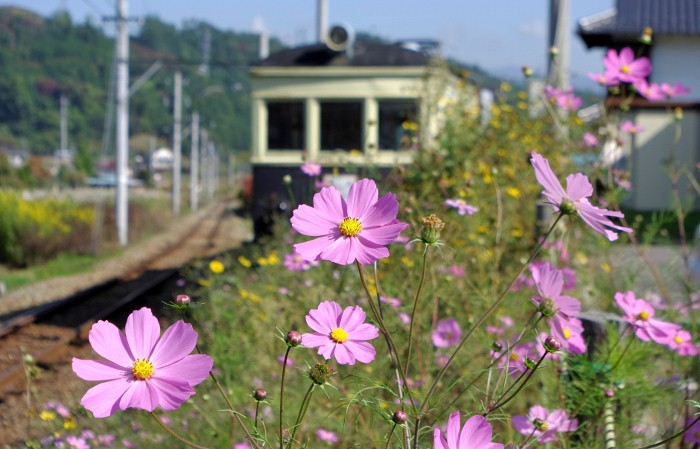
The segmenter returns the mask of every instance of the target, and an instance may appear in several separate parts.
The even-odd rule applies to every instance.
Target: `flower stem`
[[[294,441],[294,438],[306,412],[311,399],[311,397],[316,385],[315,382],[312,382],[304,397],[294,426],[293,426],[291,435],[288,444],[287,449],[290,449]]]
[[[682,435],[700,421],[700,414],[695,419],[684,428],[675,434],[659,442],[638,449],[649,449],[660,446]]]
[[[384,335],[388,345],[390,353],[392,354],[392,360],[396,360],[396,366],[401,376],[401,380],[405,388],[406,393],[409,399],[411,406],[416,406],[407,382],[407,376],[401,364],[396,346],[376,306],[373,301],[372,296],[367,285],[360,262],[356,262],[361,282],[370,306],[381,331]]]
[[[486,416],[490,413],[497,408],[501,407],[514,398],[522,389],[527,383],[534,374],[549,353],[550,352],[545,352],[540,358],[536,364],[534,368],[527,373],[527,377],[522,381],[518,387],[509,397],[503,398],[518,382],[522,376],[511,385],[506,392],[504,392],[500,399],[497,400],[495,404],[489,405],[487,410],[482,416]]]
[[[428,245],[427,244],[423,254],[422,267],[422,271],[420,281],[416,291],[411,316],[411,320],[409,330],[407,346],[407,354],[404,368],[404,372],[408,372],[409,365],[411,356],[411,352],[413,340],[412,338],[413,332],[418,301],[424,282],[426,273]]]
[[[620,355],[618,359],[615,363],[610,369],[609,372],[613,372],[617,367],[620,363],[624,357],[624,356],[634,340],[634,338],[630,337],[627,343],[627,344]]]
[[[528,329],[536,327],[543,317],[537,312],[535,312],[528,321],[523,329],[520,333],[515,341],[511,344],[507,350],[504,349],[498,356],[492,359],[492,360],[485,370],[478,374],[463,390],[463,391],[456,395],[448,405],[443,408],[436,416],[438,417],[443,416],[446,411],[452,409],[453,406],[465,392],[481,378],[485,372],[487,372],[504,357],[509,354],[511,349],[517,345],[521,341]],[[486,402],[490,403],[490,396],[487,388],[487,395]],[[533,323],[534,317],[538,318]]]
[[[385,447],[385,449],[388,449],[390,444],[391,438],[396,427],[396,423],[394,423],[389,435],[388,435]]]
[[[170,428],[163,423],[155,412],[150,412],[151,415],[160,426],[173,437],[184,444],[190,447],[197,449],[209,449],[205,446],[201,446],[182,437],[176,433]]]
[[[393,351],[390,351],[391,360],[397,384],[397,391],[402,410],[405,408],[404,401],[404,394],[401,379],[400,368],[394,355]],[[377,263],[375,260],[374,267],[374,276],[375,286],[377,286],[377,303],[380,317],[383,319],[383,315],[381,299],[379,292],[379,284]],[[404,435],[406,448],[410,448],[410,430],[409,426],[404,426]],[[390,348],[388,340],[385,339],[389,348]]]
[[[431,386],[418,412],[419,417],[428,405],[431,397],[445,373],[456,357],[458,353],[471,336],[486,319],[503,301],[508,293],[519,277],[534,259],[558,223],[561,219],[563,215],[560,213],[544,235],[527,260],[518,271],[495,301],[470,329],[462,339],[447,362],[438,373]],[[417,434],[414,437],[414,449],[417,448]]]
[[[279,413],[279,429],[280,449],[283,449],[283,419],[284,397],[284,388],[286,369],[288,357],[292,346],[288,346],[286,351],[282,365],[282,369],[280,385]]]
[[[255,426],[256,432],[258,429],[258,419],[259,415],[260,401],[257,401],[256,403],[255,418],[254,423],[255,421]]]

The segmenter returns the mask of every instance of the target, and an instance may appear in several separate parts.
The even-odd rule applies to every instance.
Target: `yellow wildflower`
[[[223,272],[225,267],[224,267],[223,263],[217,260],[213,260],[209,263],[209,267],[212,272],[216,274],[219,274]]]
[[[66,418],[63,424],[63,428],[67,430],[72,430],[76,428],[77,427],[77,423],[75,419],[72,417],[68,417],[70,418]]]
[[[41,420],[46,421],[50,421],[55,419],[56,418],[56,414],[54,412],[45,410],[41,412],[39,416]]]
[[[252,262],[248,259],[245,257],[241,255],[238,259],[239,263],[246,268],[250,268],[252,266]]]
[[[510,187],[506,189],[507,194],[512,197],[516,199],[520,198],[521,194],[521,191],[516,187]]]

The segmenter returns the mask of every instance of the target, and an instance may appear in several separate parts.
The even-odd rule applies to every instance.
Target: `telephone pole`
[[[128,147],[129,133],[128,113],[129,99],[128,92],[129,74],[128,70],[129,60],[128,12],[128,0],[117,0],[117,18],[116,54],[117,66],[116,99],[116,179],[117,183],[116,194],[116,221],[118,238],[121,246],[126,246],[128,242],[128,155],[129,151]]]
[[[198,204],[199,156],[199,115],[197,112],[193,112],[192,116],[191,133],[191,145],[190,168],[190,209],[195,212],[198,208]]]
[[[67,125],[68,103],[68,99],[63,92],[60,97],[60,149],[64,150],[68,148],[68,138]]]
[[[173,131],[173,186],[172,207],[174,215],[179,215],[180,211],[181,197],[181,108],[182,86],[182,72],[176,71],[174,77],[174,107],[173,118],[174,122]]]
[[[570,11],[569,4],[569,0],[550,0],[550,7],[549,48],[548,63],[547,84],[563,89],[568,88],[569,80],[569,17]],[[556,49],[554,53],[551,49]]]

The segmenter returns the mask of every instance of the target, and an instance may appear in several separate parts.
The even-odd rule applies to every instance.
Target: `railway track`
[[[223,205],[216,205],[190,228],[182,237],[146,262],[134,267],[126,275],[112,279],[70,296],[17,314],[0,323],[0,402],[5,402],[5,394],[14,386],[25,379],[24,356],[30,354],[38,366],[47,366],[59,359],[68,357],[67,353],[76,342],[84,342],[93,323],[98,320],[111,317],[129,306],[129,310],[140,307],[152,292],[160,292],[158,302],[173,298],[162,296],[164,285],[173,283],[181,265],[194,258],[209,256],[216,247],[215,240],[220,233],[227,211]]]

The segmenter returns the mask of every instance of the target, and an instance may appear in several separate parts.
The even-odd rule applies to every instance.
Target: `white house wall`
[[[681,101],[700,101],[700,37],[681,37],[661,36],[655,39],[651,56],[653,66],[651,80],[658,83],[666,82],[670,84],[681,83],[691,88],[690,94],[677,98]]]
[[[625,136],[627,146],[632,148],[631,162],[633,190],[630,207],[640,210],[660,210],[669,209],[672,205],[673,191],[667,168],[667,163],[672,154],[675,131],[675,124],[672,112],[663,110],[644,110],[632,112],[627,118],[646,130],[633,136]],[[695,166],[700,159],[700,112],[687,110],[684,114],[681,137],[675,150],[675,156],[678,166],[683,166],[689,169],[691,173],[696,173]],[[689,183],[684,178],[679,185],[683,198],[696,198]],[[697,203],[689,205],[698,207]]]

